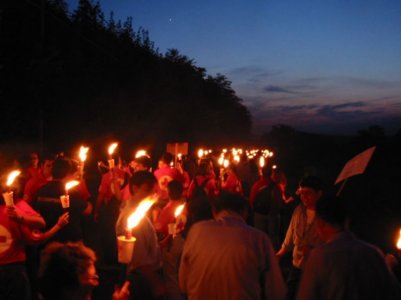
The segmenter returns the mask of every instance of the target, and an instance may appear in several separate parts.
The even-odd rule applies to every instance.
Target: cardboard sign
[[[188,143],[186,142],[184,143],[171,143],[167,144],[166,151],[176,157],[179,153],[183,155],[187,155],[188,153]]]
[[[357,155],[346,163],[343,169],[340,173],[335,182],[335,184],[336,184],[350,177],[364,173],[365,170],[376,148],[376,146],[375,146],[368,149]]]

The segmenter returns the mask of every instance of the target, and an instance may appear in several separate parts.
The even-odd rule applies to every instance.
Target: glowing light
[[[147,154],[146,150],[138,150],[135,155],[135,158],[138,158],[143,156],[147,156]]]
[[[262,155],[259,159],[259,164],[260,168],[263,168],[265,165],[265,159]]]
[[[8,176],[6,185],[8,186],[8,187],[12,185],[16,177],[18,177],[21,173],[21,171],[19,170],[15,170],[11,172],[10,173]]]
[[[199,149],[198,152],[198,157],[201,158],[202,158],[204,154],[204,150],[203,149]]]
[[[81,146],[79,152],[79,160],[80,158],[81,162],[85,162],[85,161],[87,158],[87,153],[89,149],[88,147]]]
[[[176,209],[174,214],[176,218],[181,214],[184,208],[185,204],[180,204],[182,205],[179,205]]]
[[[115,143],[111,144],[108,148],[108,153],[111,157],[117,147],[118,145],[118,143]]]
[[[399,236],[399,237],[396,245],[397,249],[401,250],[401,231],[400,229]]]
[[[225,159],[224,158],[223,164],[224,168],[227,168],[229,165],[229,160]]]
[[[140,220],[141,221],[148,211],[156,201],[156,196],[151,196],[153,197],[148,197],[141,201],[138,205],[135,211],[128,217],[127,222],[127,229],[130,230],[139,224]]]
[[[65,190],[67,195],[68,195],[68,191],[72,188],[78,185],[79,183],[79,181],[74,180],[67,182],[65,185]]]

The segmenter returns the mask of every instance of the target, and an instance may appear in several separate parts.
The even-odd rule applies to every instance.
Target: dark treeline
[[[62,148],[78,140],[95,140],[107,137],[116,137],[121,141],[132,144],[144,143],[163,146],[167,141],[183,141],[213,144],[244,141],[251,131],[251,115],[231,87],[231,83],[225,76],[218,74],[214,77],[206,74],[206,70],[195,65],[194,61],[172,48],[164,54],[158,52],[145,29],[133,29],[131,17],[122,22],[114,20],[113,14],[106,20],[100,6],[88,0],[81,0],[76,10],[70,13],[63,0],[28,0],[18,1],[8,0],[1,15],[3,75],[2,101],[1,140],[6,141],[18,137],[23,139],[42,140],[44,144]]]

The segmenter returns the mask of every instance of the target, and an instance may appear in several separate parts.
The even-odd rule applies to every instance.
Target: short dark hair
[[[157,184],[157,180],[156,178],[151,172],[147,171],[142,171],[142,170],[134,173],[129,180],[129,187],[132,194],[132,187],[134,186],[139,187],[146,184],[147,190],[151,191],[150,190]]]
[[[167,186],[168,190],[169,197],[174,200],[177,200],[181,198],[183,190],[183,186],[182,183],[176,180],[173,180],[169,182]]]
[[[241,213],[249,209],[248,201],[242,196],[237,193],[222,193],[221,195],[216,201],[213,206],[214,210],[217,212],[224,210],[230,210],[239,213]]]
[[[347,220],[348,216],[348,212],[346,203],[344,199],[339,197],[336,197],[332,195],[325,195],[317,201],[316,206],[316,212],[317,216],[326,222],[332,225],[343,227]]]
[[[135,162],[139,164],[141,164],[146,168],[149,170],[152,166],[152,162],[150,157],[146,155],[145,155],[138,157],[134,159]]]
[[[159,161],[163,161],[164,163],[169,164],[173,161],[173,157],[172,154],[171,154],[167,152],[166,152],[162,154],[159,160]]]
[[[45,299],[59,299],[63,291],[70,290],[70,291],[79,290],[81,286],[80,277],[85,274],[91,263],[96,262],[96,256],[94,251],[86,246],[82,243],[76,243],[68,242],[64,244],[57,242],[52,242],[46,246],[41,255],[41,262],[39,272],[39,280],[41,292]]]
[[[64,178],[71,173],[72,169],[71,165],[69,160],[62,158],[57,158],[54,162],[54,163],[52,171],[53,177],[55,179],[62,179]]]
[[[304,177],[300,180],[299,185],[301,187],[308,187],[313,189],[316,191],[322,190],[322,183],[320,178],[316,176],[310,176],[312,175]]]

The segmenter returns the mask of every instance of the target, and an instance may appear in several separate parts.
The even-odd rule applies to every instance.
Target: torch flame
[[[262,155],[259,159],[259,164],[260,168],[263,168],[265,165],[265,159]]]
[[[147,197],[139,203],[135,211],[128,217],[127,222],[127,229],[130,230],[139,224],[139,223],[143,218],[146,214],[147,212],[156,201],[156,197]]]
[[[185,204],[180,204],[182,205],[179,205],[176,209],[174,214],[176,218],[181,214],[184,208]]]
[[[135,158],[138,158],[143,156],[147,156],[146,150],[138,150],[135,155]]]
[[[204,150],[203,149],[199,149],[198,152],[198,157],[201,158],[202,158],[204,154]]]
[[[88,147],[81,146],[80,149],[79,153],[79,157],[82,163],[83,162],[87,159],[87,153],[89,149]]]
[[[227,168],[229,165],[229,160],[225,159],[224,158],[223,164],[224,168]]]
[[[73,180],[71,181],[70,181],[65,184],[65,189],[67,193],[68,191],[68,190],[78,185],[79,183],[79,181]]]
[[[118,143],[114,143],[110,145],[108,149],[108,154],[111,156],[114,152],[116,148],[118,145]]]
[[[15,170],[11,172],[8,176],[6,185],[9,187],[10,186],[11,186],[15,179],[15,178],[21,174],[21,171],[19,170]]]
[[[400,229],[399,237],[396,245],[397,249],[401,250],[401,231]]]

